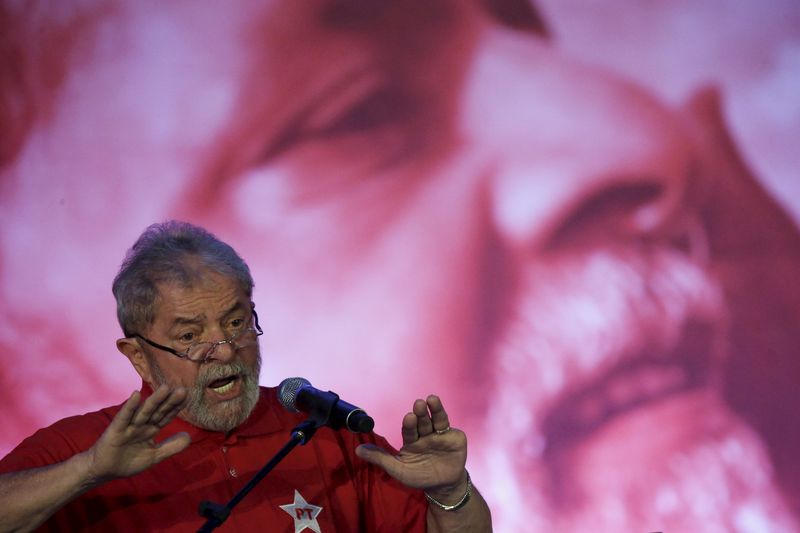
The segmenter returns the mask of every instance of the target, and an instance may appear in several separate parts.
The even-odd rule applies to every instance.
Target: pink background
[[[251,266],[256,282],[255,300],[264,329],[262,385],[298,375],[363,407],[377,419],[377,430],[399,445],[399,421],[415,398],[437,391],[470,439],[469,469],[492,507],[497,530],[798,531],[800,475],[796,462],[800,297],[794,288],[800,261],[796,222],[800,216],[800,5],[793,1],[538,1],[549,39],[489,16],[479,2],[348,2],[326,11],[327,2],[267,3],[241,0],[221,11],[210,2],[114,2],[96,12],[82,3],[3,8],[27,22],[2,17],[9,68],[2,71],[4,137],[0,181],[0,453],[6,453],[29,433],[62,417],[122,401],[141,381],[113,344],[119,334],[110,284],[125,251],[148,224],[174,217],[200,223],[234,246]]]

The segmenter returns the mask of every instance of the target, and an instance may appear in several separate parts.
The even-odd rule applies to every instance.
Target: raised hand
[[[139,392],[134,392],[124,404],[109,426],[90,450],[90,475],[98,483],[114,478],[134,475],[185,449],[190,444],[190,437],[185,433],[179,433],[158,444],[154,440],[155,435],[174,418],[186,404],[187,393],[184,388],[171,389],[163,384],[148,398],[142,403]]]
[[[390,475],[409,487],[424,489],[430,493],[434,492],[453,493],[463,492],[466,482],[465,466],[467,450],[467,442],[465,434],[460,430],[450,426],[449,419],[440,399],[434,395],[429,395],[426,400],[419,399],[414,402],[412,411],[405,415],[402,424],[403,445],[398,454],[393,455],[382,449],[373,445],[360,445],[356,451],[358,456],[381,467]]]

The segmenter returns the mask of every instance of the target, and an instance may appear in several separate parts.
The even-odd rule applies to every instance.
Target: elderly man
[[[29,530],[41,524],[63,531],[194,531],[203,523],[196,510],[200,499],[229,500],[281,445],[300,418],[281,409],[273,390],[258,387],[261,360],[257,338],[262,334],[252,300],[253,281],[247,266],[233,249],[202,229],[185,223],[172,222],[149,227],[130,251],[114,283],[120,324],[125,334],[116,344],[142,378],[143,386],[121,405],[61,421],[33,435],[0,462],[0,503],[0,530]],[[451,426],[441,401],[434,395],[416,401],[402,422],[403,447],[398,454],[387,452],[388,443],[375,435],[359,438],[322,427],[310,444],[291,455],[230,517],[230,531],[345,531],[490,531],[489,509],[465,472],[466,437]]]

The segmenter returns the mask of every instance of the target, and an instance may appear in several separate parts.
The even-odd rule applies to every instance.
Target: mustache
[[[245,380],[253,379],[252,370],[239,359],[224,364],[206,365],[199,374],[196,382],[196,386],[201,389],[206,387],[216,380],[227,377],[237,375]]]
[[[508,326],[497,344],[496,357],[502,358],[513,375],[497,376],[495,379],[512,378],[526,368],[525,383],[538,379],[536,395],[550,397],[579,382],[594,378],[618,364],[647,351],[653,356],[669,354],[681,341],[687,324],[693,322],[719,324],[723,316],[721,287],[701,266],[680,254],[668,253],[641,254],[634,251],[618,251],[577,258],[561,263],[543,265],[531,270],[523,281],[522,295],[515,303]]]

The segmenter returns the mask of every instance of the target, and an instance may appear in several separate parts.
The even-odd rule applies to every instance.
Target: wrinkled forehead
[[[154,300],[156,320],[160,314],[165,312],[172,313],[177,309],[197,307],[210,303],[219,308],[226,311],[235,306],[246,307],[250,299],[241,283],[232,275],[201,265],[186,268],[181,274],[156,280],[154,287],[156,291]]]

